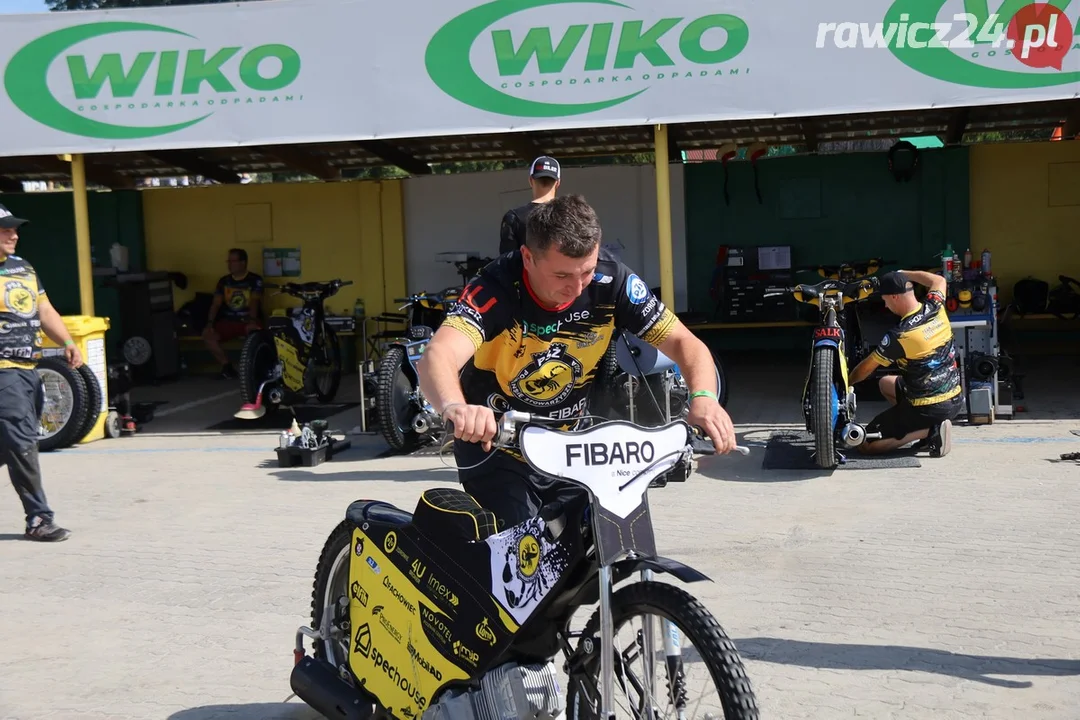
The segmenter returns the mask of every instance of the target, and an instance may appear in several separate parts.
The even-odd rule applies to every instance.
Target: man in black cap
[[[34,269],[28,262],[14,254],[19,237],[17,230],[28,221],[16,217],[0,204],[0,465],[7,465],[10,478],[22,502],[26,517],[25,538],[37,541],[55,542],[67,539],[69,531],[54,524],[54,514],[48,505],[42,484],[38,453],[38,437],[44,397],[42,383],[34,368],[41,354],[38,338],[39,329],[56,343],[62,344],[67,361],[75,369],[82,364],[81,355],[58,312],[53,308]]]
[[[530,203],[506,212],[501,221],[499,254],[501,255],[518,250],[524,244],[526,222],[531,211],[537,204],[547,203],[554,199],[561,180],[561,167],[557,160],[548,156],[540,156],[530,165],[529,183],[533,193],[533,199]]]
[[[901,374],[882,377],[879,382],[880,391],[892,406],[873,419],[866,427],[868,433],[882,432],[882,439],[864,442],[860,449],[867,454],[887,453],[918,440],[917,450],[927,449],[932,457],[942,457],[951,450],[951,424],[964,406],[951,327],[945,308],[946,279],[938,275],[921,271],[895,271],[883,275],[879,281],[879,291],[888,309],[902,319],[897,326],[886,333],[875,350],[854,369],[849,380],[854,385],[866,379],[880,366],[897,365]],[[912,281],[928,287],[927,299],[920,303],[914,295]]]

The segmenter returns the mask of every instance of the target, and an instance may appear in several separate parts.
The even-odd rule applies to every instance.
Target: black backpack
[[[1060,284],[1048,293],[1047,311],[1061,319],[1075,319],[1080,313],[1080,282],[1068,276],[1059,275]]]
[[[1029,276],[1016,282],[1013,291],[1013,306],[1020,315],[1035,314],[1047,312],[1049,293],[1049,283]]]

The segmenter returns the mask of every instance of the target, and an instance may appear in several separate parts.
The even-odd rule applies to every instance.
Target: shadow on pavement
[[[1059,677],[1080,675],[1080,660],[1002,657],[961,654],[942,650],[906,646],[808,642],[778,638],[757,637],[733,640],[744,659],[780,664],[834,670],[901,670],[939,674],[1001,687],[1019,689],[1031,687],[1034,683],[989,677],[995,675]]]
[[[303,703],[297,702],[288,703],[267,703],[212,705],[183,710],[169,716],[167,720],[320,720],[321,715]]]

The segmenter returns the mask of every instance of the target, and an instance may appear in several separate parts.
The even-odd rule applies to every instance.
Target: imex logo
[[[729,64],[746,48],[751,34],[746,22],[733,14],[719,13],[696,17],[679,15],[678,0],[643,4],[649,10],[641,12],[614,0],[494,0],[457,16],[441,27],[428,43],[425,59],[428,75],[443,92],[465,104],[489,112],[518,117],[557,117],[592,113],[624,103],[659,83],[693,83],[750,73],[748,68]]]
[[[10,100],[24,113],[39,123],[63,132],[99,139],[132,139],[164,135],[191,127],[225,107],[261,107],[303,101],[303,94],[284,93],[300,75],[301,59],[296,50],[284,44],[266,44],[247,48],[240,46],[202,47],[196,37],[170,27],[135,22],[99,22],[72,26],[46,34],[28,43],[16,52],[5,69],[4,84]]]
[[[882,21],[885,29],[896,27],[896,42],[886,45],[894,56],[909,67],[930,77],[956,84],[986,88],[1023,89],[1075,84],[1080,81],[1080,71],[1062,71],[1064,57],[1078,46],[1075,38],[1077,22],[1080,17],[1080,2],[1073,8],[1070,0],[1054,0],[1048,3],[1032,3],[1028,0],[894,0]],[[920,43],[936,33],[933,24],[951,21],[957,26],[950,43]],[[963,18],[962,22],[954,19],[958,15]]]

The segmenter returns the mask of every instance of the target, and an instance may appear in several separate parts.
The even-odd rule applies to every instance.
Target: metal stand
[[[358,371],[360,387],[361,423],[361,434],[377,434],[373,431],[369,431],[367,425],[368,405],[368,401],[365,390],[365,375],[374,372],[374,362],[366,359],[358,365]]]
[[[606,720],[613,719],[615,715],[612,706],[614,690],[614,665],[613,618],[611,602],[612,589],[612,579],[610,566],[601,566],[599,573],[599,605],[600,621],[601,687],[600,716]]]

